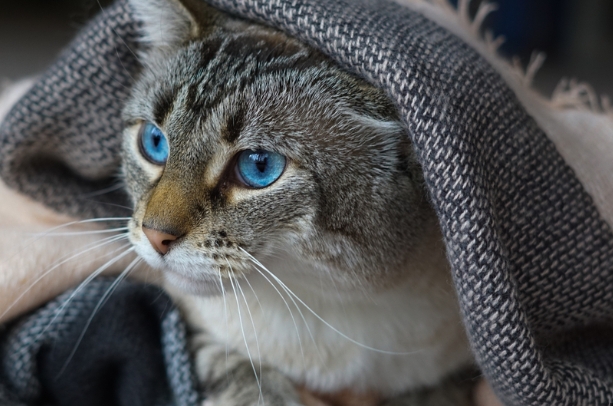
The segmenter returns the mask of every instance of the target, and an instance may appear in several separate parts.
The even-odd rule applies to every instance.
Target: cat
[[[308,394],[320,394],[332,403],[365,404],[418,404],[413,392],[441,385],[445,378],[473,362],[461,320],[435,211],[430,205],[421,170],[394,106],[382,91],[338,67],[322,53],[276,30],[229,16],[198,0],[130,0],[137,18],[142,21],[144,50],[139,54],[144,67],[124,108],[123,176],[135,208],[129,224],[129,238],[137,253],[151,266],[164,272],[167,288],[188,320],[198,376],[207,395],[204,405],[301,405]],[[405,394],[406,403],[395,403]]]

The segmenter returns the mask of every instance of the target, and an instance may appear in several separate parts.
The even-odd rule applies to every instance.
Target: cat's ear
[[[223,17],[221,13],[201,0],[129,0],[136,19],[143,24],[143,41],[155,47],[174,47],[190,40],[204,37],[218,24]]]

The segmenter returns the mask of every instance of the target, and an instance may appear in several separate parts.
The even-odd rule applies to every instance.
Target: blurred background
[[[599,92],[613,96],[613,0],[498,0],[499,10],[487,19],[487,26],[498,35],[504,35],[506,39],[502,51],[508,55],[517,55],[526,63],[534,49],[547,53],[547,61],[536,78],[536,86],[548,95],[562,77],[574,78],[591,83]],[[35,74],[50,64],[58,53],[92,15],[98,12],[101,6],[109,5],[110,0],[0,0],[0,77],[13,79]],[[472,8],[473,13],[481,0],[473,0]]]

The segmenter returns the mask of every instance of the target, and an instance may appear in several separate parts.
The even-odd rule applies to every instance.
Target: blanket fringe
[[[554,108],[562,110],[580,110],[608,116],[613,120],[613,104],[608,96],[600,96],[590,84],[575,80],[561,79],[555,90],[550,97],[544,96],[535,90],[533,86],[535,76],[543,65],[546,58],[544,53],[535,51],[532,55],[529,62],[525,68],[519,58],[515,57],[509,60],[497,52],[506,39],[502,36],[495,37],[491,30],[484,30],[484,22],[487,17],[498,9],[498,5],[488,1],[484,1],[480,4],[474,17],[471,17],[470,6],[473,0],[459,0],[457,8],[448,0],[403,0],[406,2],[416,4],[422,3],[431,4],[461,25],[464,31],[470,34],[473,39],[479,44],[500,64],[506,67],[523,87],[533,92]]]
[[[601,113],[613,116],[613,107],[610,98],[606,96],[600,96],[590,84],[584,82],[580,82],[575,79],[567,80],[569,79],[563,78],[555,89],[552,96],[551,101],[553,105],[559,108],[571,108],[579,110],[586,110],[594,112]]]

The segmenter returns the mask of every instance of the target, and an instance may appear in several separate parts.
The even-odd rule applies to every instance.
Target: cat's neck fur
[[[345,294],[329,279],[314,281],[308,276],[301,280],[299,272],[310,276],[309,264],[302,263],[286,249],[261,261],[271,272],[281,275],[286,286],[300,299],[290,298],[276,282],[275,286],[255,272],[234,285],[238,292],[226,291],[224,296],[198,297],[175,291],[174,296],[184,311],[191,327],[209,336],[211,341],[226,344],[230,350],[252,357],[257,368],[259,362],[276,367],[295,382],[315,391],[333,393],[349,388],[358,392],[375,392],[385,397],[418,387],[435,385],[441,378],[470,361],[471,357],[460,317],[439,231],[434,225],[429,238],[424,239],[421,253],[407,267],[406,277],[395,287],[374,292],[364,288],[364,294]],[[315,312],[325,323],[312,313],[306,306]],[[271,282],[274,277],[266,275]]]

